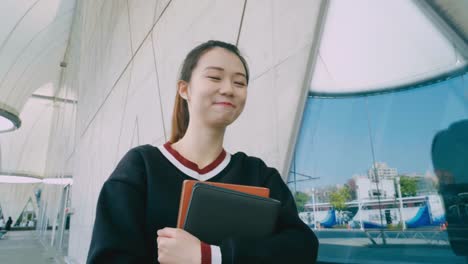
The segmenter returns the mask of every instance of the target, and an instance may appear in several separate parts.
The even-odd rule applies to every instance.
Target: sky
[[[397,168],[399,173],[412,173],[425,174],[433,170],[430,155],[431,142],[437,132],[448,127],[451,123],[468,118],[468,74],[447,81],[409,90],[378,95],[347,98],[316,98],[310,97],[307,101],[295,152],[295,164],[296,172],[320,178],[316,180],[298,183],[298,190],[314,187],[320,187],[345,183],[355,174],[365,175],[373,162],[373,158],[378,162],[386,162],[391,168]],[[370,135],[372,135],[373,148],[371,148]]]

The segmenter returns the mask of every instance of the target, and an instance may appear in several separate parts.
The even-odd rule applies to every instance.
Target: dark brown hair
[[[188,83],[191,79],[192,73],[196,66],[201,56],[212,49],[218,47],[226,49],[236,55],[240,60],[245,68],[247,85],[249,81],[249,72],[247,63],[236,46],[232,44],[215,40],[210,40],[197,46],[188,53],[182,65],[179,80],[182,80]],[[189,122],[189,114],[187,101],[182,98],[177,91],[175,97],[175,101],[172,119],[172,128],[169,142],[174,143],[181,139],[185,135]]]

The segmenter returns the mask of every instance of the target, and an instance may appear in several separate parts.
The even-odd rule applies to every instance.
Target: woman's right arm
[[[144,210],[146,193],[145,182],[145,174],[144,163],[140,153],[136,150],[132,149],[124,156],[102,188],[99,196],[96,211],[96,216],[93,230],[91,243],[88,254],[87,263],[93,264],[102,263],[147,263],[152,262],[146,251],[144,235],[145,208]]]

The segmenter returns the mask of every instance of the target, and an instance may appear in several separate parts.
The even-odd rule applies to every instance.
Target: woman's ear
[[[184,99],[188,101],[188,84],[187,82],[183,80],[179,80],[177,83],[178,88],[178,92],[180,96]]]

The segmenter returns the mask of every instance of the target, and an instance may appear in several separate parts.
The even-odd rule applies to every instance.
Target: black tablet
[[[202,241],[211,245],[219,245],[223,239],[231,237],[236,238],[255,238],[269,235],[274,231],[281,204],[278,200],[248,194],[202,183],[201,182],[194,185],[185,222],[184,229]]]

